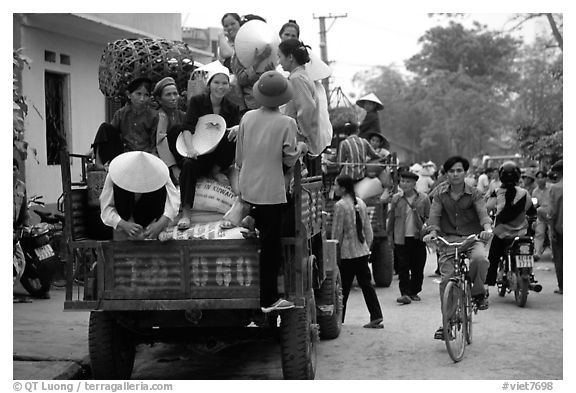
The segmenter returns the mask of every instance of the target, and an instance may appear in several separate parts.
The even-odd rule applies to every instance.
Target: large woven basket
[[[329,117],[335,133],[340,132],[342,127],[347,123],[352,123],[357,124],[358,120],[358,114],[354,105],[344,93],[340,87],[337,87],[330,92],[329,99],[330,108],[329,111]]]
[[[190,74],[195,68],[191,49],[184,42],[161,39],[140,38],[138,39],[122,39],[108,44],[104,50],[99,64],[99,86],[104,95],[108,97],[114,97],[123,96],[128,83],[135,78],[144,77],[151,79],[154,84],[164,77],[170,76],[175,79],[179,92],[186,91]]]

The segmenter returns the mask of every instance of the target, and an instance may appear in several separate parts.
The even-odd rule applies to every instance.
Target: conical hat
[[[305,64],[305,68],[310,78],[314,81],[322,80],[332,75],[332,71],[328,65],[322,61],[318,55],[310,50],[308,51],[310,58],[310,62]]]
[[[199,155],[210,153],[215,149],[225,133],[226,129],[226,124],[225,120],[222,116],[214,114],[208,114],[199,118],[194,133],[191,138],[192,145]],[[191,157],[186,147],[183,131],[181,132],[176,141],[176,150],[184,157]]]
[[[246,69],[254,64],[254,53],[257,48],[260,54],[265,49],[266,45],[270,45],[272,50],[270,56],[259,64],[255,71],[262,72],[268,63],[273,62],[276,66],[278,59],[277,51],[278,53],[279,38],[276,32],[272,30],[268,24],[259,20],[250,20],[241,26],[237,33],[235,40],[235,51],[239,61]]]
[[[146,193],[158,190],[168,182],[169,178],[169,170],[165,163],[159,158],[149,153],[141,151],[134,151],[121,154],[112,160],[109,166],[109,175],[114,184],[127,191],[138,193]]]
[[[364,108],[364,103],[368,101],[376,103],[378,105],[377,110],[380,110],[384,108],[384,107],[382,103],[374,93],[371,93],[361,98],[356,101],[356,104],[361,107]]]

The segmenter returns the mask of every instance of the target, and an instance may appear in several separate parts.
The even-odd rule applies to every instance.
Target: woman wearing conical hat
[[[382,110],[384,107],[382,103],[374,93],[371,93],[357,100],[356,104],[367,111],[366,115],[364,119],[360,125],[360,133],[362,134],[369,131],[381,133],[380,121],[378,111]]]
[[[109,169],[100,198],[101,218],[103,223],[114,228],[114,240],[126,240],[157,239],[159,235],[177,215],[180,207],[179,194],[170,177],[168,167],[161,159],[149,153],[138,151],[122,153],[111,161]]]

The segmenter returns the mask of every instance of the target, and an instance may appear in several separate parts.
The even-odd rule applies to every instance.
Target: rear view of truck
[[[90,238],[90,228],[97,224],[89,213],[86,179],[88,157],[63,152],[61,161],[66,221],[65,228],[69,249],[65,311],[90,311],[89,344],[92,373],[95,379],[126,379],[130,377],[134,363],[137,343],[178,342],[194,343],[216,350],[222,346],[217,343],[231,344],[248,339],[278,338],[281,348],[283,376],[287,379],[313,379],[315,374],[316,354],[315,344],[319,338],[336,338],[341,333],[342,299],[340,277],[337,266],[338,243],[326,239],[322,212],[324,208],[322,177],[301,178],[297,167],[294,182],[293,204],[283,223],[283,264],[278,282],[280,292],[297,306],[293,309],[263,315],[260,306],[258,239],[211,239],[114,241]],[[81,169],[80,180],[72,182],[70,161],[79,161]]]

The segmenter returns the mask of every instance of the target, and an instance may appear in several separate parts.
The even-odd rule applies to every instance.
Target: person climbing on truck
[[[263,313],[293,308],[295,303],[279,297],[277,285],[277,278],[282,259],[281,236],[281,227],[282,215],[286,208],[287,200],[283,169],[292,167],[301,155],[307,152],[306,143],[296,141],[297,129],[296,121],[292,118],[281,114],[278,107],[288,102],[292,97],[291,83],[277,71],[266,71],[253,87],[253,95],[262,106],[258,109],[248,111],[241,120],[236,143],[236,165],[239,170],[239,187],[242,200],[252,205],[255,224],[260,233],[260,300]]]

